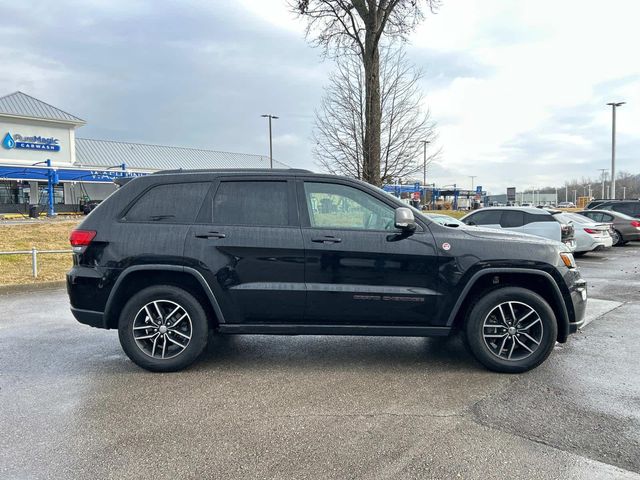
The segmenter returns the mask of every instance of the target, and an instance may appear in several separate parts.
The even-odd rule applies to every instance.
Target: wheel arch
[[[540,270],[516,268],[488,268],[475,273],[466,284],[449,315],[447,325],[456,329],[461,327],[469,309],[473,304],[475,299],[485,291],[510,286],[517,286],[529,289],[541,295],[550,305],[555,315],[558,326],[558,334],[557,341],[562,343],[566,342],[569,332],[569,315],[561,292],[556,282],[550,274]]]
[[[118,277],[107,299],[104,316],[104,323],[107,328],[117,328],[120,313],[129,298],[134,294],[149,286],[158,285],[172,285],[183,289],[194,295],[204,307],[211,324],[214,328],[219,323],[224,323],[224,318],[219,304],[212,290],[200,272],[193,268],[175,265],[139,265],[126,268]]]

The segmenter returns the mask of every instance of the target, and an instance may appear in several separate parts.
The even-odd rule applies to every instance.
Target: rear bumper
[[[103,312],[94,311],[75,308],[71,306],[71,312],[78,322],[97,328],[101,328],[105,329],[108,328],[105,321]]]

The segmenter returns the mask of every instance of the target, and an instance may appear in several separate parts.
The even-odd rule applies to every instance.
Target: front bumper
[[[570,290],[570,294],[571,306],[573,310],[573,317],[570,316],[569,329],[569,333],[575,333],[578,329],[584,325],[587,301],[587,285],[586,281],[580,278],[578,273],[579,279],[575,281],[575,282]]]

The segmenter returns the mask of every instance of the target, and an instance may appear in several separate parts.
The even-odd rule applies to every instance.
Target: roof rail
[[[293,169],[295,168],[288,169],[254,168],[248,169],[239,168],[225,169],[181,169],[166,170],[162,170],[151,173],[154,174],[178,174],[185,173],[183,174],[194,173],[228,173],[232,172],[247,173],[268,173],[272,172],[277,173],[315,173],[311,171],[303,169]]]

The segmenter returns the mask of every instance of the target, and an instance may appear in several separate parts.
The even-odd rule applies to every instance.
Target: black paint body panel
[[[536,237],[493,230],[445,227],[416,214],[417,228],[415,232],[311,228],[305,202],[299,201],[303,181],[343,183],[361,190],[394,208],[406,206],[398,200],[360,181],[295,171],[233,172],[206,172],[151,175],[128,182],[102,203],[78,227],[98,233],[84,253],[74,255],[74,265],[66,279],[72,310],[78,321],[100,327],[110,327],[98,317],[113,308],[113,298],[127,276],[134,272],[151,275],[162,270],[193,276],[202,287],[213,307],[221,331],[231,333],[317,333],[391,335],[444,335],[452,329],[456,315],[473,285],[487,275],[518,272],[548,283],[560,306],[555,314],[567,332],[558,336],[561,342],[580,325],[584,316],[586,286],[578,270],[565,268],[558,253],[567,249],[562,244]],[[290,199],[289,224],[276,226],[217,225],[208,212],[220,181],[239,179],[268,179],[288,182]],[[193,205],[198,220],[188,223],[127,222],[123,219],[127,208],[148,189],[159,183],[210,182],[211,189],[200,205]],[[340,243],[321,243],[316,238],[325,236],[340,238]]]

